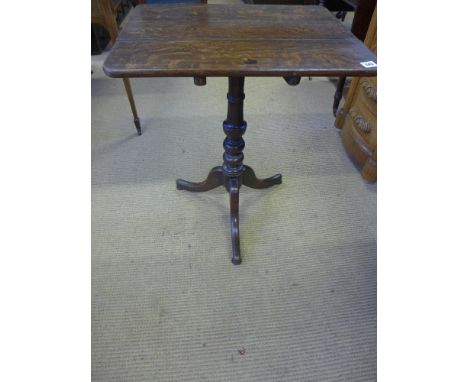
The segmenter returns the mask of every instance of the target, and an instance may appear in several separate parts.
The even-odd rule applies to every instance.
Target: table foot
[[[138,135],[142,135],[140,122],[138,117],[134,117],[134,122]]]
[[[221,166],[215,166],[209,173],[205,181],[197,183],[188,181],[181,179],[176,179],[176,186],[178,190],[184,190],[194,192],[201,192],[208,191],[224,184],[224,176],[223,171]]]
[[[255,174],[254,170],[250,167],[244,164],[244,171],[242,175],[242,184],[248,187],[255,189],[264,189],[272,186],[278,184],[282,184],[282,178],[281,174],[277,174],[271,177],[264,179],[258,179]]]
[[[234,175],[224,174],[222,166],[216,166],[210,171],[205,181],[201,182],[191,182],[177,178],[176,185],[177,189],[193,192],[201,192],[208,191],[222,185],[224,185],[229,194],[230,202],[230,224],[232,247],[232,257],[231,261],[235,265],[241,264],[240,245],[239,214],[239,192],[241,184],[256,189],[264,189],[277,184],[281,184],[282,180],[281,174],[277,174],[271,177],[264,179],[257,178],[253,169],[247,165],[243,165],[242,171],[240,175]]]

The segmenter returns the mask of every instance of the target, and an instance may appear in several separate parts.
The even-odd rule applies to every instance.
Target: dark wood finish
[[[288,85],[295,86],[299,84],[301,79],[301,77],[297,76],[291,76],[289,77],[284,77],[284,79]]]
[[[377,179],[377,82],[376,77],[365,78],[354,78],[352,82],[343,108],[339,110],[335,123],[335,126],[342,129],[341,136],[343,144],[348,154],[353,161],[361,170],[361,174],[363,178],[370,182],[375,182]],[[369,48],[375,52],[377,51],[377,33],[376,16],[377,10],[375,10],[365,41]]]
[[[250,166],[244,165],[244,171],[242,175],[242,184],[248,187],[255,189],[263,189],[268,188],[274,185],[281,184],[282,182],[282,174],[277,174],[272,176],[268,178],[261,179],[257,178],[255,172]]]
[[[372,15],[376,6],[377,0],[357,0],[349,3],[351,5],[352,5],[354,9],[354,16],[351,28],[351,31],[359,40],[364,41],[367,32],[371,21]],[[346,81],[346,77],[343,76],[339,78],[336,88],[336,91],[334,96],[333,109],[333,113],[335,116],[340,102],[343,95],[343,91]]]
[[[104,65],[104,71],[112,77],[211,76],[338,76],[342,75],[369,76],[375,75],[375,69],[363,67],[359,62],[375,60],[375,56],[324,8],[313,6],[216,5],[152,5],[144,4],[135,8]]]
[[[109,43],[110,39],[109,35],[106,29],[101,25],[91,23],[91,54],[92,56],[101,54]]]
[[[103,17],[104,11],[112,14],[112,15],[118,27],[132,6],[130,0],[114,0],[106,1],[106,3],[102,3],[101,0],[91,0],[92,14],[91,13],[92,21],[91,27],[92,33],[91,32],[92,50],[92,55],[97,55],[102,53],[111,40],[110,37],[107,24]]]
[[[341,76],[343,77],[339,77],[336,86],[336,90],[334,95],[333,106],[333,115],[336,116],[336,114],[338,107],[343,95],[344,88],[346,81],[346,76]]]
[[[329,10],[331,12],[336,12],[340,13],[342,12],[347,13],[345,12],[353,11],[355,6],[355,1],[345,0],[320,0],[316,2],[322,6]],[[337,16],[337,18],[341,18],[339,17]]]
[[[244,90],[244,77],[229,77],[228,108],[227,118],[223,123],[223,129],[226,136],[223,145],[225,151],[223,157],[224,161],[222,166],[214,167],[209,173],[205,181],[198,183],[189,182],[185,180],[179,179],[176,182],[177,189],[195,192],[201,192],[208,191],[217,187],[224,185],[230,196],[230,206],[231,212],[230,219],[232,243],[232,263],[236,265],[241,263],[240,246],[239,217],[239,191],[242,184],[255,189],[262,189],[270,187],[276,184],[281,184],[282,178],[280,174],[278,174],[266,179],[258,179],[255,174],[254,170],[250,167],[243,164],[243,151],[245,144],[242,137],[246,130],[247,124],[243,117],[243,102],[245,97]]]
[[[197,86],[202,86],[206,85],[206,77],[196,77],[198,76],[194,77],[194,84]]]
[[[200,182],[191,182],[181,179],[176,179],[176,186],[178,190],[185,190],[193,192],[203,192],[211,190],[225,184],[225,180],[224,173],[221,166],[217,166],[211,169],[207,177],[204,181]],[[228,186],[226,190],[229,190]]]
[[[120,1],[116,1],[115,8],[110,0],[91,0],[91,22],[93,23],[102,25],[108,32],[112,42],[114,45],[119,33],[115,13],[116,7],[120,5]],[[128,78],[123,78],[124,85],[130,105],[134,120],[134,122],[138,135],[141,135],[141,127],[132,91],[130,82]]]
[[[207,76],[225,76],[229,78],[228,111],[223,127],[226,137],[223,142],[224,152],[222,166],[213,167],[204,182],[194,183],[180,179],[176,181],[177,189],[198,192],[206,191],[224,185],[230,196],[230,217],[233,264],[241,264],[239,221],[239,192],[241,184],[258,190],[282,183],[281,174],[265,179],[258,179],[252,168],[243,164],[244,135],[247,125],[243,118],[244,84],[245,76],[273,76],[284,77],[287,83],[293,85],[298,83],[301,76],[325,76],[334,75],[375,76],[376,68],[364,68],[360,62],[375,60],[375,55],[340,24],[329,12],[321,7],[304,7],[244,5],[237,6],[229,5],[141,5],[135,9],[104,65],[104,70],[110,77],[136,77],[191,76],[197,85],[204,85]]]
[[[377,3],[377,0],[357,0],[355,3],[354,12],[355,12],[351,28],[351,31],[359,40],[364,41],[366,36],[373,13]]]

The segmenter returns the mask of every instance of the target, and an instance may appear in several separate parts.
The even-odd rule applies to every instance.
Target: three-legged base
[[[241,263],[240,246],[239,221],[239,190],[242,185],[256,189],[262,189],[270,187],[276,184],[281,184],[282,180],[281,173],[265,179],[258,179],[253,169],[247,165],[243,165],[243,169],[239,175],[226,175],[222,166],[214,167],[209,173],[205,181],[198,183],[189,182],[181,179],[177,179],[176,184],[178,190],[185,190],[193,192],[202,192],[211,190],[219,186],[224,186],[229,193],[230,197],[230,218],[232,246],[232,263],[236,265]]]
[[[243,164],[243,151],[245,143],[242,137],[247,127],[247,123],[243,120],[243,102],[245,95],[243,91],[244,87],[244,77],[229,77],[229,90],[227,95],[228,103],[228,111],[226,120],[223,123],[223,130],[226,136],[223,142],[224,153],[223,156],[223,165],[215,167],[211,170],[205,181],[198,183],[194,183],[179,179],[176,181],[177,189],[198,192],[208,191],[217,187],[223,185],[229,193],[230,197],[230,216],[232,247],[232,262],[236,265],[241,263],[239,229],[239,190],[242,184],[251,188],[260,189],[266,188],[281,183],[281,174],[262,180],[257,178],[252,168]]]

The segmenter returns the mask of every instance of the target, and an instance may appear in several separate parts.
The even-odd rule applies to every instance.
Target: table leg
[[[129,101],[134,118],[134,122],[138,135],[141,135],[141,127],[134,100],[130,82],[128,78],[123,78],[123,80],[125,88]]]
[[[250,167],[244,164],[244,171],[242,175],[242,184],[248,187],[255,189],[262,189],[270,187],[277,184],[281,184],[282,180],[281,174],[277,174],[271,177],[264,179],[258,179],[255,174],[254,170]]]
[[[247,124],[243,119],[244,81],[244,77],[229,77],[228,108],[227,118],[223,123],[223,129],[226,135],[223,143],[224,151],[223,160],[223,165],[215,167],[211,170],[205,181],[198,183],[194,183],[179,179],[176,182],[177,189],[195,192],[201,192],[210,190],[219,186],[224,185],[230,196],[230,217],[232,248],[232,263],[236,265],[241,263],[239,225],[239,191],[242,184],[255,189],[261,189],[270,187],[276,184],[280,184],[282,180],[281,175],[277,174],[267,179],[258,179],[255,174],[254,170],[250,167],[243,164],[243,151],[245,144],[242,136],[246,130]]]
[[[208,191],[224,184],[224,174],[221,166],[215,166],[209,173],[205,181],[199,183],[189,182],[182,179],[176,179],[176,186],[178,190],[185,190],[193,192],[201,192]]]
[[[229,181],[230,208],[230,222],[231,230],[232,252],[232,264],[237,265],[241,263],[240,248],[239,220],[239,190],[241,185],[239,182],[239,178],[231,178]]]

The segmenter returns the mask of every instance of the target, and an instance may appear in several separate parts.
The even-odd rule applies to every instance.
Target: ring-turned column
[[[223,157],[223,172],[228,177],[239,177],[244,170],[243,160],[244,158],[243,151],[245,143],[242,137],[246,130],[247,124],[243,118],[243,102],[245,97],[244,90],[244,77],[229,77],[229,88],[227,96],[228,102],[228,108],[227,117],[223,124],[223,129],[226,136],[224,140],[223,145],[225,151]]]
[[[240,247],[239,216],[239,191],[242,184],[255,189],[264,189],[281,183],[281,175],[278,174],[266,179],[261,179],[257,178],[253,169],[243,163],[244,156],[243,151],[245,143],[242,137],[246,130],[247,124],[244,120],[243,116],[244,88],[244,77],[229,77],[229,85],[227,97],[228,101],[228,108],[227,117],[223,124],[223,129],[226,136],[223,142],[224,153],[222,166],[217,166],[211,169],[207,177],[204,181],[197,183],[191,182],[181,179],[177,179],[176,184],[178,190],[185,190],[193,192],[201,192],[210,190],[219,186],[223,185],[229,193],[230,199],[230,222],[232,245],[232,263],[237,265],[241,263]]]
[[[242,182],[241,177],[244,170],[243,160],[244,158],[243,150],[246,145],[242,137],[246,130],[247,124],[243,118],[243,104],[245,96],[244,91],[244,77],[229,77],[229,85],[227,97],[228,101],[228,108],[227,117],[223,124],[223,129],[226,136],[223,143],[224,150],[222,170],[225,176],[225,186],[230,195],[230,220],[232,247],[232,264],[241,264],[240,248],[239,217],[239,192]]]

